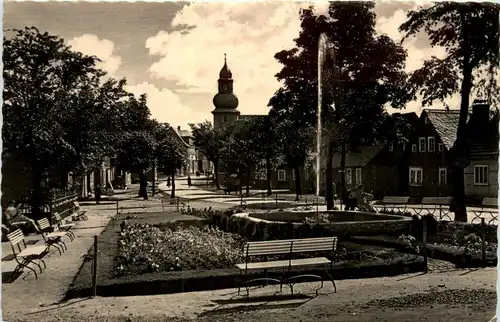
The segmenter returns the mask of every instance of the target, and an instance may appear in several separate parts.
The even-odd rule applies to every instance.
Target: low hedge
[[[102,232],[98,241],[99,252],[98,257],[97,278],[98,282],[97,295],[102,296],[125,296],[211,290],[237,287],[242,281],[239,270],[235,268],[224,269],[179,271],[147,273],[138,275],[126,275],[115,278],[112,276],[118,244],[120,237],[120,222],[127,217],[119,215],[116,220],[111,221]],[[388,258],[379,258],[367,260],[357,260],[334,263],[331,273],[336,280],[351,278],[364,278],[382,276],[392,276],[407,273],[424,271],[422,257],[396,252]],[[92,249],[91,249],[69,288],[65,298],[85,297],[91,295],[92,289]],[[292,274],[323,274],[323,266],[293,267]],[[281,268],[268,271],[268,276],[278,276],[283,273]],[[251,271],[248,277],[263,277],[263,271]],[[143,218],[135,218],[129,216],[128,221],[143,221]]]
[[[486,252],[486,260],[484,264],[480,253],[469,254],[465,254],[463,250],[457,247],[441,244],[427,244],[426,247],[428,257],[442,260],[450,262],[462,268],[475,268],[484,266],[493,267],[497,265],[497,258],[496,253],[490,252]],[[391,236],[357,236],[349,238],[354,242],[363,244],[394,248],[398,251],[404,252],[412,254],[417,254],[416,248],[409,248],[402,244],[396,239]],[[417,242],[414,244],[420,248],[418,254],[422,255],[422,248],[423,246],[421,242]]]
[[[152,273],[130,276],[125,276],[113,279],[105,278],[99,274],[97,292],[97,296],[129,296],[163,294],[183,292],[189,292],[233,288],[237,288],[244,281],[238,269],[217,269],[202,271],[179,271],[164,273]],[[349,261],[334,264],[330,273],[335,280],[365,278],[397,275],[424,271],[425,267],[421,257],[405,254],[398,257],[389,259],[379,259],[367,261]],[[79,273],[67,293],[65,298],[89,297],[92,293],[90,267],[84,267]],[[324,271],[324,266],[318,266],[296,267],[291,269],[291,274],[309,274],[322,275]],[[266,275],[263,271],[249,271],[246,278],[273,277],[279,279],[282,275],[282,269],[269,269]],[[106,270],[100,262],[97,269]],[[91,266],[90,261],[83,266]]]

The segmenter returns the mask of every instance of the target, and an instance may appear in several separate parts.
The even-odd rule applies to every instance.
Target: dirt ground
[[[412,274],[393,277],[337,281],[337,293],[333,292],[332,284],[326,282],[318,297],[313,296],[319,283],[305,283],[296,285],[294,289],[298,295],[291,298],[289,289],[285,287],[280,295],[277,286],[269,286],[251,290],[250,299],[246,300],[233,289],[164,295],[127,297],[114,297],[72,300],[68,302],[61,302],[64,292],[81,263],[81,256],[91,245],[92,236],[99,233],[116,211],[112,205],[89,206],[89,220],[76,229],[77,239],[68,245],[68,250],[64,255],[52,254],[47,262],[48,270],[36,281],[32,277],[25,280],[20,278],[13,283],[2,285],[2,317],[3,321],[22,322],[84,321],[109,322],[120,321],[155,322],[168,321],[177,322],[198,321],[202,322],[223,321],[339,321],[457,321],[490,321],[495,314],[496,302],[496,268],[473,270],[456,270],[450,265],[438,265],[428,274]],[[131,201],[123,204],[131,212],[137,207],[151,211],[161,211],[158,199],[146,202]],[[197,202],[195,207],[207,205]],[[2,262],[2,272],[5,266]]]
[[[326,283],[319,296],[314,297],[314,290],[318,287],[318,283],[305,283],[297,285],[295,289],[298,295],[291,297],[288,288],[279,295],[277,285],[251,290],[250,300],[245,300],[243,296],[238,296],[235,289],[201,292],[150,296],[79,299],[53,306],[31,308],[25,312],[12,316],[4,313],[4,321],[38,321],[42,322],[57,321],[135,321],[139,322],[154,321],[198,321],[202,322],[221,321],[330,321],[394,321],[437,321],[490,321],[495,314],[496,302],[496,269],[489,268],[477,270],[459,270],[437,271],[427,274],[412,274],[388,278],[337,281],[337,293],[334,293],[331,284]]]

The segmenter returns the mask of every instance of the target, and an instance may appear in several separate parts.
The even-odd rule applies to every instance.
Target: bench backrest
[[[10,243],[14,254],[16,254],[15,248],[16,244],[18,247],[18,251],[21,252],[21,244],[25,245],[24,246],[25,249],[26,247],[26,245],[24,239],[24,235],[21,229],[18,229],[6,235]]]
[[[250,242],[245,245],[244,252],[245,257],[253,256],[272,255],[309,252],[320,251],[332,251],[336,250],[337,242],[337,237],[326,237],[322,238],[310,238],[302,239],[280,240]]]
[[[449,205],[451,201],[451,197],[424,197],[421,202],[422,204],[439,205]]]
[[[50,224],[47,218],[43,218],[39,220],[38,219],[37,223],[39,227],[39,228],[42,232],[50,228]]]
[[[73,201],[73,203],[74,207],[79,209],[80,207],[79,202],[77,200]]]
[[[382,202],[385,204],[408,204],[409,198],[411,197],[407,196],[387,196],[383,198]]]
[[[483,199],[482,204],[483,207],[498,208],[498,198],[493,198],[487,197]]]
[[[62,219],[59,213],[58,212],[54,212],[53,216],[56,222],[56,223],[60,223],[62,220]]]

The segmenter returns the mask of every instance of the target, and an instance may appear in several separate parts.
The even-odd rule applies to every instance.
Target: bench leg
[[[332,283],[334,287],[334,291],[335,293],[337,292],[336,287],[335,281],[334,280],[328,271],[327,267],[325,265],[325,272],[328,277]]]
[[[58,250],[59,254],[62,255],[62,252],[60,247],[55,244],[57,243],[50,240],[47,240],[46,243],[49,249],[51,248],[49,247],[53,247]]]

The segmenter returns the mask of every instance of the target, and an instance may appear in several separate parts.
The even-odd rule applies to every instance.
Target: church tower
[[[224,54],[224,65],[219,73],[218,86],[218,93],[214,96],[213,101],[215,108],[212,112],[214,118],[213,123],[215,128],[224,128],[230,124],[234,123],[239,117],[240,113],[237,109],[239,102],[237,97],[233,92],[233,83],[232,74],[227,64],[226,54]]]

